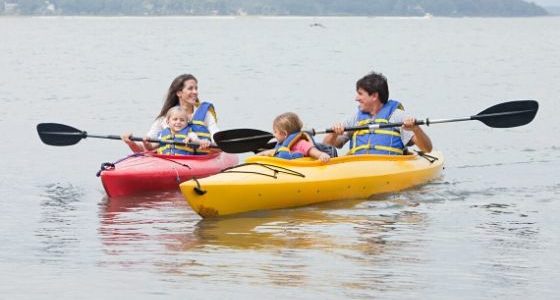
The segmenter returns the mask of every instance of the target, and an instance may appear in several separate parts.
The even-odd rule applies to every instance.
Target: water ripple
[[[35,230],[35,236],[40,240],[39,257],[44,261],[55,261],[71,254],[78,247],[80,238],[75,231],[78,217],[77,211],[77,205],[85,193],[82,189],[71,184],[59,183],[45,185],[42,197],[45,198],[41,203],[41,218],[39,224],[39,228]]]

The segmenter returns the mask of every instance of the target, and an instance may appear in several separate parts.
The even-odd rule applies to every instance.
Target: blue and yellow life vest
[[[164,129],[160,134],[160,139],[166,138],[180,142],[183,142],[190,132],[194,132],[200,140],[211,140],[211,135],[207,127],[204,122],[207,113],[210,111],[216,120],[216,116],[214,108],[212,104],[208,102],[202,102],[196,109],[191,120],[186,127],[174,136],[174,138],[169,128]],[[160,147],[157,149],[158,154],[181,155],[206,154],[210,151],[206,150],[195,149],[186,145],[182,145],[166,144],[160,143]]]
[[[274,157],[285,159],[293,159],[300,158],[306,156],[302,153],[298,152],[293,152],[290,150],[300,139],[304,139],[311,142],[315,145],[315,143],[311,135],[306,132],[301,131],[294,133],[290,134],[283,142],[276,145],[275,150]]]
[[[214,108],[212,104],[208,102],[202,102],[197,108],[192,118],[191,122],[189,122],[189,126],[190,130],[189,132],[193,132],[197,135],[199,139],[211,140],[211,136],[209,131],[207,127],[204,122],[206,115],[210,110],[215,118]]]
[[[372,132],[368,129],[356,131],[354,132],[350,141],[350,150],[348,154],[377,154],[402,155],[404,151],[405,146],[403,145],[399,128],[393,127],[395,128],[376,129]],[[374,120],[372,115],[366,112],[358,111],[357,126],[363,126],[371,124],[379,124],[388,123],[391,116],[396,109],[403,109],[403,106],[397,101],[393,100],[389,100],[376,115]]]
[[[157,151],[158,154],[173,155],[188,155],[193,153],[193,149],[185,145],[169,144],[165,143],[161,143]],[[170,128],[166,128],[161,131],[159,135],[159,139],[163,141],[170,141],[183,142],[187,137],[189,128],[188,126],[183,129],[175,134],[173,134]]]

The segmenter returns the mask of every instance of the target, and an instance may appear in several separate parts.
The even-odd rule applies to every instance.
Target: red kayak
[[[103,186],[109,197],[118,197],[136,194],[166,190],[178,189],[179,184],[194,177],[199,178],[206,177],[217,173],[225,168],[239,164],[237,155],[221,152],[212,152],[207,155],[188,155],[183,156],[165,155],[159,155],[151,153],[137,153],[122,159],[114,163],[104,163],[101,170],[98,174],[101,178]]]

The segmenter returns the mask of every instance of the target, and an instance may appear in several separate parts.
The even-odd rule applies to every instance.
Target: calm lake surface
[[[153,17],[72,17],[26,18],[0,18],[0,125],[3,129],[0,215],[0,294],[7,299],[234,298],[344,299],[348,298],[411,299],[559,299],[557,288],[560,274],[560,149],[558,120],[560,87],[560,17],[497,19],[397,18]],[[434,125],[426,129],[436,148],[446,155],[446,167],[440,179],[418,188],[369,200],[344,201],[301,208],[261,212],[240,217],[202,221],[177,192],[109,200],[95,174],[102,162],[114,161],[128,154],[128,147],[118,141],[87,139],[71,147],[54,147],[41,144],[34,127],[41,122],[64,123],[95,134],[145,133],[159,110],[167,87],[177,74],[194,73],[199,79],[201,98],[215,103],[221,129],[255,128],[269,131],[273,117],[285,111],[297,111],[308,128],[323,129],[355,112],[354,82],[372,69],[383,72],[389,79],[391,97],[403,101],[407,110],[419,118],[452,118],[474,115],[490,106],[507,100],[537,99],[541,107],[535,120],[527,126],[494,130],[477,121]]]

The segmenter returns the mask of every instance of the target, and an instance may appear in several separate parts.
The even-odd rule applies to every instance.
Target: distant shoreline
[[[560,14],[560,6],[547,6],[543,7],[551,16],[559,16]]]
[[[336,1],[326,0],[286,1],[262,0],[116,0],[94,1],[56,0],[0,0],[0,15],[41,16],[200,16],[263,16],[286,17],[292,16],[335,17],[423,17],[427,16],[456,18],[469,17],[521,17],[544,16],[551,14],[555,9],[548,10],[534,3],[523,0],[407,0],[378,1],[374,2],[368,0]]]
[[[411,19],[429,19],[433,18],[444,19],[473,19],[477,18],[488,19],[494,18],[499,19],[532,18],[541,18],[560,17],[560,7],[558,7],[558,12],[547,15],[529,16],[407,16],[409,15],[398,16],[392,15],[388,16],[378,15],[374,16],[352,15],[342,15],[338,16],[328,15],[178,15],[172,15],[168,14],[162,15],[116,15],[112,14],[104,15],[88,15],[84,14],[78,15],[5,15],[0,14],[0,18],[84,18],[120,18],[198,18],[237,19],[248,18],[246,19],[255,18],[309,18],[360,18]]]

